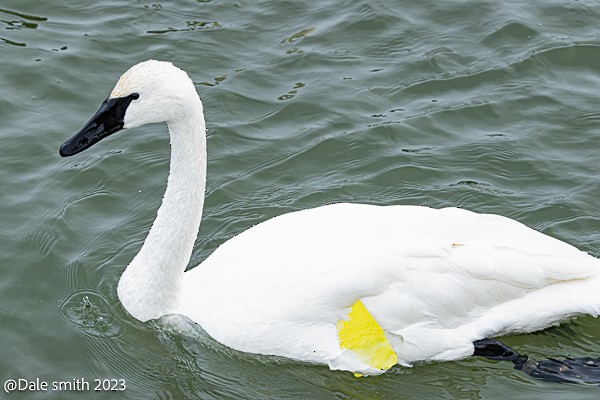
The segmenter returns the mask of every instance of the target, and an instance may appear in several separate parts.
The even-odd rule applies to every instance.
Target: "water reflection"
[[[176,28],[170,27],[165,29],[153,30],[149,30],[145,33],[154,34],[164,34],[174,32],[181,32],[201,30],[213,30],[221,28],[222,26],[219,22],[215,21],[186,21],[186,28]]]
[[[45,17],[41,17],[23,13],[5,9],[0,9],[0,13],[8,14],[11,15],[19,17],[25,19],[33,21],[45,21],[49,20]],[[36,26],[37,28],[37,24],[35,24]]]
[[[11,17],[18,17],[18,19],[4,19],[0,18],[0,23],[4,24],[4,28],[7,30],[38,29],[38,22],[47,21],[47,17],[41,17],[22,13],[5,9],[0,9],[0,15],[5,14]],[[0,42],[13,46],[20,47],[26,47],[27,43],[4,37],[0,37]]]

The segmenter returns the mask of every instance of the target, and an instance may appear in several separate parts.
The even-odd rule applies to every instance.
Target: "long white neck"
[[[206,143],[205,126],[202,105],[197,95],[185,107],[177,120],[167,122],[171,140],[171,152],[170,171],[166,191],[154,222],[141,249],[124,272],[118,284],[118,296],[124,306],[131,315],[142,321],[158,318],[163,315],[172,313],[178,303],[185,269],[190,259],[200,224],[204,200],[206,176]]]

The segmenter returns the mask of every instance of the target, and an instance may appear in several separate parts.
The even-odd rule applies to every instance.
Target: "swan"
[[[121,76],[113,90],[87,124],[60,147],[60,156],[73,156],[120,130],[166,121],[171,141],[170,171],[164,198],[142,247],[122,274],[117,287],[118,298],[131,316],[143,322],[171,314],[186,315],[220,344],[242,352],[283,357],[304,362],[328,365],[330,369],[354,372],[355,376],[381,374],[395,365],[410,366],[415,362],[455,360],[475,355],[514,360],[516,352],[491,337],[537,331],[582,314],[600,314],[600,260],[572,246],[505,217],[453,208],[438,209],[407,205],[332,204],[277,216],[246,230],[222,244],[201,264],[185,273],[199,229],[203,209],[206,175],[206,132],[202,102],[189,75],[169,62],[150,60],[133,66]]]

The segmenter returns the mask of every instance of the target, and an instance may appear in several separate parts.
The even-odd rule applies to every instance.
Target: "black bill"
[[[61,145],[59,152],[61,156],[65,157],[74,155],[90,147],[101,140],[122,129],[124,125],[124,118],[126,110],[129,105],[136,97],[131,95],[126,97],[110,98],[104,101],[99,109],[80,131]]]

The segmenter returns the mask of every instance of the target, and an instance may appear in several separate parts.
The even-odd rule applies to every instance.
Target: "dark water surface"
[[[111,90],[119,75],[132,65],[148,58],[170,60],[189,72],[203,98],[208,128],[209,171],[205,215],[190,266],[196,265],[226,239],[274,215],[337,201],[458,207],[506,215],[600,257],[600,156],[600,4],[596,1],[440,1],[436,2],[360,1],[291,2],[287,1],[64,1],[2,0],[0,7],[0,201],[0,379],[66,381],[110,378],[126,380],[125,392],[38,391],[0,396],[18,399],[288,399],[399,399],[599,399],[600,390],[593,386],[543,383],[532,379],[504,364],[475,359],[393,369],[383,376],[361,379],[321,367],[232,354],[204,338],[182,333],[159,323],[139,324],[122,309],[115,292],[121,271],[138,251],[160,203],[168,171],[169,145],[165,127],[157,125],[120,133],[76,158],[60,159],[57,147],[85,123]],[[544,332],[505,338],[506,343],[534,357],[600,356],[600,321],[586,317]]]

